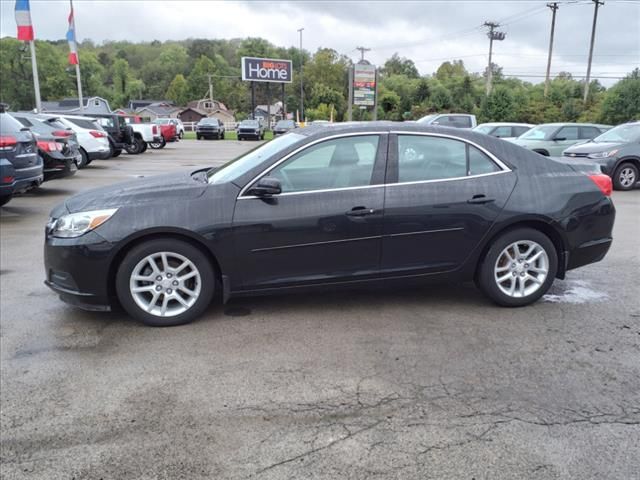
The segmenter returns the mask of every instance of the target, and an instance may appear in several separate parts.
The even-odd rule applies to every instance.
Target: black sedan
[[[44,171],[44,180],[47,181],[72,176],[77,172],[77,159],[79,153],[76,147],[74,152],[72,141],[69,137],[65,137],[49,135],[44,135],[34,132],[37,142],[38,154],[43,159]]]
[[[571,158],[586,158],[600,165],[603,172],[612,177],[614,187],[618,190],[631,190],[640,179],[640,121],[620,125],[587,142],[570,147],[563,152],[563,156]]]
[[[283,135],[221,167],[135,180],[77,194],[53,210],[46,229],[45,252],[46,283],[66,301],[87,309],[106,310],[117,300],[132,316],[150,325],[162,326],[188,323],[203,313],[216,293],[225,301],[234,296],[356,285],[388,285],[418,280],[459,281],[473,280],[490,299],[502,306],[525,306],[540,298],[556,278],[563,278],[567,270],[601,260],[611,246],[615,211],[611,198],[611,179],[605,175],[553,160],[493,137],[459,129],[383,122],[326,127],[310,127]]]

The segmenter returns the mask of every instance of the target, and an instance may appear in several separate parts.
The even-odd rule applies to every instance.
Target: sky
[[[194,38],[226,38],[263,37],[279,47],[299,46],[298,28],[303,28],[303,47],[312,52],[321,47],[331,48],[356,60],[360,57],[357,46],[371,48],[364,56],[374,64],[381,64],[395,52],[414,61],[421,74],[432,74],[444,60],[462,59],[470,72],[482,72],[487,63],[489,43],[483,23],[487,21],[498,21],[506,35],[504,42],[494,42],[494,62],[503,67],[503,72],[536,83],[544,80],[552,12],[546,6],[549,0],[394,1],[258,1],[230,2],[199,0],[74,0],[78,40],[90,39],[98,43],[108,40],[149,41]],[[640,0],[608,0],[599,8],[592,72],[605,85],[610,85],[640,64]],[[586,75],[594,3],[590,0],[566,0],[558,2],[552,74],[567,70],[577,77]],[[65,38],[69,3],[65,0],[31,0],[32,18],[37,38],[53,40]],[[15,36],[14,1],[0,0],[0,36]]]

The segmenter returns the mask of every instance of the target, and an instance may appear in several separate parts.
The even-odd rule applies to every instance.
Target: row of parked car
[[[225,126],[219,119],[212,117],[208,117],[200,120],[196,125],[196,136],[197,140],[206,139],[212,139],[221,140],[225,139]],[[240,122],[236,127],[237,136],[238,140],[264,140],[265,136],[265,125],[259,120],[255,119],[247,119]],[[296,123],[292,120],[280,120],[275,125],[273,129],[273,135],[283,134],[296,128]]]
[[[73,115],[51,113],[15,112],[6,112],[4,104],[0,106],[0,205],[6,204],[14,194],[24,192],[37,187],[45,181],[74,175],[78,169],[84,168],[96,159],[106,159],[119,156],[123,151],[133,155],[144,153],[148,148],[157,149],[163,148],[169,142],[177,141],[184,133],[184,128],[180,131],[172,119],[160,119],[152,123],[144,123],[140,117],[111,114]]]
[[[631,190],[640,179],[640,121],[634,121],[616,126],[587,123],[552,123],[537,125],[522,123],[501,122],[477,124],[475,116],[470,114],[432,114],[419,119],[418,123],[468,129],[507,140],[545,156],[577,158],[599,164],[601,171],[612,178],[615,190]]]

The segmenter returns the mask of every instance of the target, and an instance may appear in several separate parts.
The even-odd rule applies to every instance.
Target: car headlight
[[[614,149],[614,150],[602,152],[593,153],[588,155],[588,158],[593,159],[598,159],[611,157],[615,155],[619,151],[618,149]]]
[[[62,216],[56,220],[50,223],[50,231],[52,236],[63,238],[71,238],[78,237],[96,228],[113,216],[118,209],[110,209],[82,212],[74,213]]]

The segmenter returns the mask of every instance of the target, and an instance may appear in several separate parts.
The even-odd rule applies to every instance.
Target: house
[[[187,104],[187,108],[183,109],[177,113],[177,117],[181,119],[184,122],[196,122],[205,117],[210,117],[217,118],[224,123],[233,123],[236,121],[233,112],[227,109],[226,105],[222,102],[210,99],[209,98],[190,102]]]
[[[171,103],[154,103],[136,109],[135,112],[138,115],[149,118],[152,120],[159,118],[176,118],[181,109],[177,107]]]
[[[87,97],[83,99],[84,108],[80,109],[78,98],[68,98],[56,101],[42,101],[42,108],[43,112],[52,113],[60,113],[75,114],[84,113],[88,114],[97,113],[111,113],[111,109],[107,100],[103,98],[95,96],[96,97]]]
[[[173,101],[167,100],[130,100],[129,102],[128,109],[134,111],[150,105],[157,104],[161,104],[174,105]]]
[[[268,105],[259,105],[255,107],[254,113],[254,117],[262,122],[266,125],[267,123],[266,121],[269,114],[271,115],[269,125],[271,125],[280,120],[284,118],[284,110],[282,102],[279,101],[271,105],[270,110]]]

